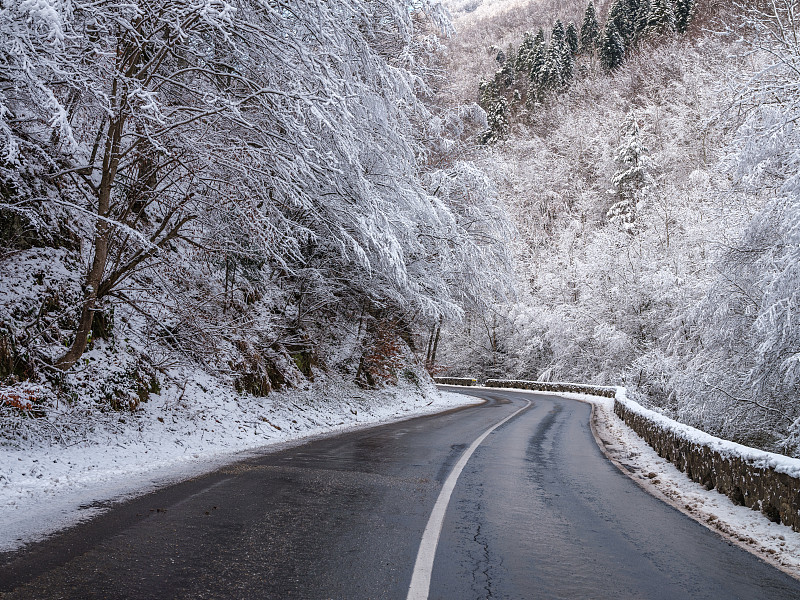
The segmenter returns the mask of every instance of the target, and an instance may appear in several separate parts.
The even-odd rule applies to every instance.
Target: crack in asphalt
[[[484,597],[488,599],[493,598],[492,585],[492,577],[490,573],[491,564],[488,539],[482,535],[482,526],[480,517],[483,513],[483,508],[480,502],[477,502],[474,511],[475,517],[474,524],[476,528],[473,537],[473,542],[480,547],[476,554],[470,553],[475,566],[470,570],[473,583],[472,588],[476,593],[478,589],[483,589],[486,595]],[[484,581],[480,581],[478,575],[483,574]]]
[[[485,569],[483,569],[483,574],[485,578],[485,584],[484,588],[486,592],[486,598],[492,598],[492,592],[491,588],[492,580],[490,573],[490,569],[491,561],[490,563],[488,542],[484,537],[484,541],[480,541],[481,533],[481,525],[479,522],[475,538],[475,542],[482,546],[484,558],[485,558]]]

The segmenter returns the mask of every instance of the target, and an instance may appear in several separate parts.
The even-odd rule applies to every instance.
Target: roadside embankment
[[[438,392],[425,381],[419,386],[408,382],[375,390],[365,390],[339,380],[319,377],[314,385],[306,389],[285,389],[266,398],[236,393],[217,380],[198,371],[176,372],[172,382],[133,412],[91,413],[92,427],[81,440],[78,425],[89,418],[78,404],[61,406],[59,414],[26,421],[28,435],[0,443],[0,554],[101,513],[113,504],[276,448],[322,436],[476,404],[476,398]],[[35,436],[35,427],[61,428],[66,433],[53,441]]]

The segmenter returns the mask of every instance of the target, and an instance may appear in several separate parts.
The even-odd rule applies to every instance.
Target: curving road
[[[422,537],[450,473],[462,468],[446,505],[430,568],[429,598],[464,600],[483,598],[687,598],[800,598],[800,583],[726,541],[643,491],[609,462],[597,447],[589,428],[590,406],[558,397],[479,389],[469,392],[488,399],[486,404],[315,441],[240,463],[117,506],[94,520],[20,552],[0,555],[0,598],[144,599],[149,598],[305,598],[312,599],[407,598]],[[468,461],[458,460],[472,450]]]

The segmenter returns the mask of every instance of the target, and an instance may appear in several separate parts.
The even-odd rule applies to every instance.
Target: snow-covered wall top
[[[615,413],[660,455],[674,464],[695,482],[726,495],[735,503],[762,512],[770,521],[787,525],[800,532],[800,460],[752,448],[713,436],[647,409],[627,398],[624,389],[618,388],[614,406]]]
[[[765,469],[772,469],[779,473],[783,473],[796,478],[800,478],[800,459],[795,459],[779,454],[764,451],[713,436],[702,431],[669,418],[659,413],[644,407],[627,397],[625,388],[617,387],[616,400],[628,411],[646,419],[655,426],[675,434],[693,444],[704,445],[725,457],[731,458],[735,457],[741,459],[754,466]]]
[[[483,384],[487,387],[508,388],[514,388],[538,391],[581,393],[609,397],[614,398],[617,388],[609,386],[600,386],[566,382],[549,382],[518,380],[507,380],[489,379]]]

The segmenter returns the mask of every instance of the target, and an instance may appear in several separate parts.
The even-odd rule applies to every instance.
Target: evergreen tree
[[[513,45],[514,44],[509,44],[506,53],[506,63],[504,66],[508,65],[513,70],[517,60],[517,53]]]
[[[676,0],[674,5],[675,25],[675,29],[678,33],[683,34],[687,31],[689,25],[694,15],[695,0]]]
[[[607,214],[610,221],[617,224],[622,230],[632,234],[635,233],[636,210],[639,194],[648,182],[646,149],[641,142],[639,125],[632,113],[626,120],[625,129],[625,136],[616,153],[615,160],[620,166],[612,181],[616,192],[617,201],[612,205]]]
[[[572,80],[574,73],[575,58],[566,44],[562,56],[561,72],[562,84],[566,85]]]
[[[639,7],[636,14],[635,21],[635,28],[637,39],[644,35],[648,24],[651,7],[651,0],[640,0]]]
[[[617,148],[615,160],[621,167],[615,174],[613,183],[620,199],[633,199],[638,191],[642,189],[647,181],[646,158],[647,149],[642,144],[639,124],[633,114],[629,114],[626,119],[624,137],[621,144]]]
[[[490,144],[503,139],[508,135],[509,127],[509,107],[508,102],[505,97],[497,94],[487,108],[487,122],[488,128],[481,137],[481,142],[485,144]]]
[[[555,45],[560,49],[565,42],[566,35],[564,26],[561,20],[557,20],[554,24],[551,34],[551,45]]]
[[[578,44],[577,34],[574,23],[569,23],[565,30],[565,34],[562,49],[562,58],[561,65],[562,83],[567,84],[572,80],[574,71],[575,55],[577,54]]]
[[[627,0],[615,0],[610,7],[606,24],[608,28],[608,23],[612,23],[616,31],[622,39],[626,46],[631,42],[634,36],[634,29],[635,15],[631,13],[631,7]]]
[[[652,0],[646,28],[646,35],[658,35],[670,33],[676,30],[675,14],[670,0]]]
[[[627,14],[632,25],[635,24],[635,19],[644,0],[625,0]]]
[[[565,36],[566,44],[570,52],[573,56],[577,55],[579,50],[579,42],[577,30],[576,26],[574,22],[570,22],[566,27]]]
[[[482,80],[479,85],[479,97],[478,104],[486,111],[487,117],[487,130],[482,133],[480,137],[480,142],[486,144],[492,143],[504,138],[507,134],[509,129],[509,104],[502,90],[498,85],[498,76],[496,75],[493,81]]]
[[[554,26],[551,35],[550,44],[546,54],[545,61],[541,71],[540,82],[543,89],[555,90],[561,88],[565,81],[564,64],[565,55],[570,53],[566,48],[565,33],[562,21],[558,20]]]
[[[516,70],[519,72],[530,72],[533,64],[533,60],[536,46],[536,36],[531,32],[526,32],[517,54]]]
[[[597,20],[595,8],[592,0],[590,0],[586,10],[581,28],[580,36],[581,50],[593,54],[597,46],[600,32],[600,28]]]
[[[640,33],[638,25],[638,18],[643,4],[649,4],[648,0],[625,0],[627,20],[626,40],[626,47],[631,48],[639,39]]]
[[[534,40],[535,44],[531,63],[530,76],[531,81],[535,87],[539,87],[541,84],[541,74],[546,60],[547,48],[545,41],[544,31],[540,27]]]
[[[505,54],[501,51],[498,55],[498,62],[500,62],[499,56],[503,54],[504,60],[501,63],[501,69],[496,74],[496,80],[499,86],[502,87],[509,88],[513,86],[515,80],[516,54],[513,45],[509,45]]]
[[[599,45],[599,58],[604,67],[609,71],[613,71],[620,67],[624,61],[625,55],[625,44],[613,21],[608,20],[606,24]]]
[[[539,82],[540,86],[544,91],[545,89],[554,90],[560,88],[563,82],[562,70],[563,52],[552,40],[547,50],[544,63],[539,76]]]
[[[487,112],[497,94],[494,82],[485,80],[481,80],[478,87],[479,94],[478,99],[478,104]]]

